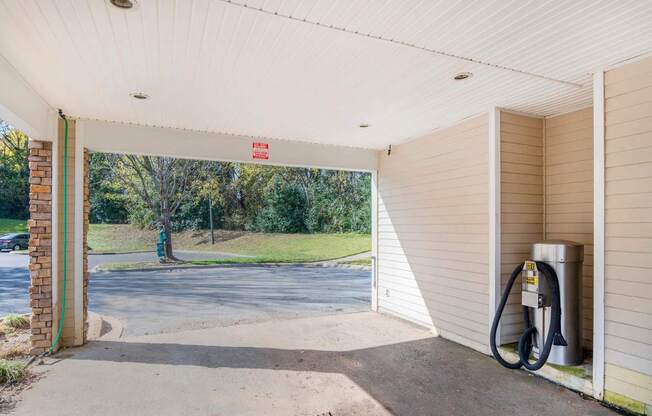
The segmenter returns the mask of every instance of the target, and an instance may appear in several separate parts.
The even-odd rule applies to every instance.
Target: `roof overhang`
[[[4,120],[34,139],[42,139],[51,140],[55,133],[54,120],[56,116],[55,112],[4,58],[0,55],[0,119]]]
[[[342,146],[317,144],[286,140],[266,139],[216,133],[195,131],[92,120],[79,120],[76,125],[78,140],[82,140],[83,146],[92,151],[127,154],[167,156],[195,159],[241,162],[255,162],[260,164],[361,171],[373,171],[377,169],[378,159],[378,151],[367,149],[353,148]],[[269,147],[265,159],[256,159],[252,158],[253,143],[262,142]]]
[[[599,2],[591,0],[560,0],[552,2],[501,0],[427,2],[412,0],[369,1],[191,0],[139,0],[136,8],[127,12],[112,6],[108,0],[0,1],[0,115],[36,138],[50,135],[47,121],[59,107],[75,118],[214,133],[204,137],[259,137],[374,149],[380,149],[418,137],[496,106],[525,113],[548,116],[591,105],[591,72],[652,51],[652,2],[631,0]],[[452,80],[458,72],[471,72],[474,76],[462,81]],[[143,91],[151,98],[137,101],[129,94]]]

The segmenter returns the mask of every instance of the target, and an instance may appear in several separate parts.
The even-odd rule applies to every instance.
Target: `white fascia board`
[[[19,130],[23,132],[33,139],[40,140],[52,141],[56,135],[56,111],[50,107],[44,99],[34,90],[5,58],[0,55],[0,118]]]
[[[297,141],[270,139],[178,129],[157,127],[93,120],[78,120],[84,129],[85,146],[91,151],[127,154],[165,156],[193,159],[227,161],[299,167],[308,167],[371,172],[377,170],[379,150],[317,144]],[[269,160],[253,160],[252,155],[252,145],[255,141],[269,144]]]

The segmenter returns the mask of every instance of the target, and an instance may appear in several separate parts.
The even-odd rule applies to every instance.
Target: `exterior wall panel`
[[[606,397],[613,393],[626,396],[645,404],[652,411],[652,58],[648,58],[605,73],[605,363],[605,383]]]
[[[524,260],[530,258],[531,244],[543,239],[543,119],[519,115],[503,111],[500,116],[501,180],[501,295],[505,288],[505,285],[514,268]],[[521,299],[521,285],[519,279],[514,286],[502,317],[501,326],[501,343],[516,342],[523,331]]]
[[[381,155],[378,179],[379,212],[378,271],[378,293],[380,310],[431,328],[445,337],[484,352],[488,352],[488,199],[488,116],[482,115],[430,135],[393,148],[390,156]]]
[[[584,259],[582,292],[583,332],[584,348],[592,348],[593,320],[592,296],[593,292],[593,116],[592,107],[547,119],[545,123],[546,225],[546,238],[568,240],[584,244]]]

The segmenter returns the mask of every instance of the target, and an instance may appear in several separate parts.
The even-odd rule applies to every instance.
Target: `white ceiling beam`
[[[377,169],[379,151],[342,146],[318,144],[287,140],[266,139],[253,137],[149,126],[93,120],[79,120],[77,126],[85,147],[92,151],[111,153],[164,156],[193,159],[226,161],[298,167],[307,167],[359,171],[373,171]],[[263,142],[269,145],[269,160],[254,160],[252,156],[253,143]]]
[[[32,88],[4,57],[0,56],[0,118],[26,134],[33,139],[52,141],[55,135],[56,123],[56,113],[38,93]]]

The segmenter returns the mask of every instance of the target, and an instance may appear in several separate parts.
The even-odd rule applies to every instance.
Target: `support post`
[[[489,305],[488,324],[491,329],[501,293],[501,189],[500,128],[501,121],[499,108],[493,107],[489,112],[489,137],[488,142],[489,150],[489,224]],[[497,331],[496,340],[497,345],[501,345],[501,328],[499,327]]]
[[[593,394],[596,399],[603,399],[604,389],[605,353],[604,349],[605,331],[604,325],[605,321],[604,305],[605,291],[605,158],[605,138],[604,87],[604,71],[599,71],[594,74],[593,81],[593,97],[594,171],[594,250],[593,317]]]
[[[55,350],[62,346],[74,346],[81,345],[86,341],[87,293],[87,283],[88,279],[87,262],[86,237],[88,218],[87,193],[87,153],[84,149],[83,131],[74,120],[68,120],[68,133],[67,148],[65,144],[65,125],[62,118],[58,124],[58,133],[53,161],[55,175],[52,188],[53,212],[52,219],[54,232],[52,238],[54,243],[52,253],[53,262],[52,305],[53,324],[52,329],[52,340],[56,339],[60,327],[61,336]],[[64,219],[64,201],[66,210]],[[66,176],[64,187],[64,171]],[[64,251],[64,238],[66,242]],[[60,320],[64,316],[62,324]]]

